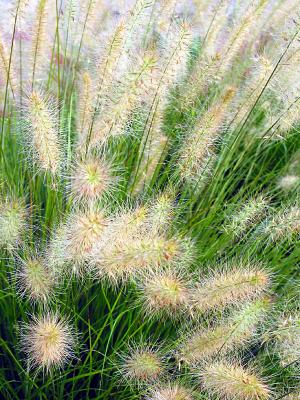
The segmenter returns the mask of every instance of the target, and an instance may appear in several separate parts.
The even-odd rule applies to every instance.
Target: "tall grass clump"
[[[0,303],[0,397],[9,400],[55,399],[168,400],[260,400],[299,399],[300,333],[299,301],[300,173],[300,5],[298,0],[202,0],[134,0],[109,2],[102,0],[12,0],[0,3]]]

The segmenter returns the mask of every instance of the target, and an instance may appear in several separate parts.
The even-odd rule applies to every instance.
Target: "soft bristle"
[[[289,240],[291,241],[299,236],[300,230],[300,208],[296,205],[289,208],[287,208],[276,214],[268,221],[266,225],[263,229],[263,233],[267,236],[267,241],[274,242],[282,240]]]
[[[152,271],[147,274],[142,275],[139,281],[140,300],[146,316],[157,315],[166,315],[172,318],[181,314],[188,307],[189,299],[189,287],[188,283],[182,275],[174,270],[158,271]]]
[[[227,88],[220,99],[219,99],[208,109],[206,113],[199,118],[191,135],[190,135],[180,151],[179,158],[179,170],[181,179],[188,181],[196,181],[199,179],[202,166],[206,163],[208,157],[214,155],[214,148],[220,134],[222,124],[224,121],[229,106],[235,94],[235,88]]]
[[[161,355],[158,349],[154,347],[147,345],[140,345],[138,346],[134,346],[128,353],[123,355],[120,367],[120,372],[122,375],[122,379],[126,379],[127,383],[132,383],[141,386],[151,382],[155,382],[160,378],[164,371],[164,363]]]
[[[170,383],[168,384],[162,385],[159,387],[151,391],[151,392],[146,398],[146,400],[193,400],[193,391],[180,384],[176,383]]]
[[[71,192],[74,199],[78,202],[94,202],[100,198],[106,193],[107,193],[113,182],[111,167],[105,160],[99,157],[90,157],[85,160],[77,162],[74,167],[71,179]]]
[[[204,312],[216,308],[221,309],[229,305],[232,305],[244,302],[257,296],[267,290],[267,289],[270,284],[270,277],[269,273],[258,265],[242,265],[230,268],[220,272],[214,272],[212,276],[201,281],[193,292],[193,300],[195,309]]]
[[[56,118],[56,113],[55,109],[45,95],[36,91],[32,91],[27,98],[27,106],[25,110],[26,131],[28,138],[28,145],[34,160],[42,171],[47,172],[53,175],[58,173],[59,171],[62,160],[59,135]]]
[[[21,241],[22,235],[26,227],[26,222],[27,212],[25,204],[22,199],[17,199],[8,197],[8,198],[0,200],[0,246],[5,248],[10,251],[16,248]]]
[[[16,274],[17,285],[22,296],[28,297],[31,301],[45,303],[50,297],[53,293],[53,289],[55,284],[54,277],[52,273],[47,266],[45,260],[37,258],[30,258],[21,260],[21,264]]]
[[[201,361],[214,359],[213,357],[247,346],[254,334],[258,324],[266,314],[269,307],[269,302],[266,298],[262,300],[258,300],[245,306],[232,317],[219,321],[217,325],[207,328],[201,327],[197,327],[188,334],[185,334],[179,345],[178,352],[178,358],[183,361],[189,364],[196,364]]]
[[[41,317],[35,317],[24,327],[23,334],[21,339],[23,351],[27,354],[29,366],[33,368],[41,369],[48,374],[52,369],[56,369],[60,368],[73,357],[73,350],[75,343],[75,334],[67,321],[61,318],[56,314],[47,313]]]
[[[225,363],[220,362],[218,363],[213,363],[206,366],[201,373],[201,381],[203,387],[209,394],[219,396],[227,400],[235,399],[240,400],[255,400],[259,399],[263,400],[271,398],[271,390],[265,382],[253,372],[246,369],[238,365],[225,364]]]
[[[49,262],[56,273],[65,273],[79,275],[86,273],[86,269],[93,246],[99,241],[101,240],[106,222],[103,212],[94,207],[89,207],[84,210],[74,211],[69,217],[65,224],[62,224],[53,236],[48,252]]]

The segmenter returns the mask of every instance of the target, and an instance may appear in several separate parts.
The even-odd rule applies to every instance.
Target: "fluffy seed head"
[[[227,364],[221,362],[207,365],[201,374],[201,379],[203,387],[207,392],[213,395],[219,396],[224,399],[229,400],[235,399],[238,400],[262,400],[269,399],[271,395],[271,391],[266,383],[254,373],[240,366]]]
[[[189,297],[189,293],[188,284],[184,278],[180,276],[180,274],[173,269],[162,271],[152,271],[142,276],[140,286],[140,291],[142,306],[145,310],[147,315],[156,314],[163,314],[165,313],[170,316],[174,316],[184,309],[187,305]]]
[[[221,77],[232,66],[234,61],[251,31],[252,30],[254,31],[257,25],[258,18],[262,13],[267,4],[267,1],[263,0],[251,3],[249,7],[245,12],[240,21],[236,25],[230,35],[228,42],[226,47],[225,45],[220,59],[219,70],[219,76]]]
[[[221,272],[214,272],[212,276],[202,281],[194,290],[192,295],[195,308],[202,312],[215,308],[223,308],[229,305],[247,301],[256,297],[269,287],[270,281],[270,276],[264,269],[256,265],[242,265],[230,268]]]
[[[27,108],[25,111],[26,121],[28,125],[27,130],[27,134],[29,138],[31,150],[35,161],[41,170],[49,172],[52,174],[57,174],[60,164],[61,158],[58,133],[55,118],[55,112],[49,101],[41,93],[34,91],[27,97]]]
[[[108,164],[104,160],[94,157],[90,157],[89,159],[79,162],[74,169],[72,179],[72,183],[71,190],[74,198],[80,201],[84,200],[93,202],[102,196],[108,189],[112,183],[111,170]]]
[[[131,349],[130,353],[123,358],[123,362],[121,368],[121,372],[125,378],[139,385],[155,381],[160,377],[164,370],[163,361],[158,351],[152,347],[148,346],[142,346]]]
[[[79,102],[78,107],[78,119],[77,121],[78,131],[81,132],[81,135],[86,134],[90,120],[92,109],[92,100],[91,98],[93,93],[92,90],[92,80],[90,75],[87,71],[82,74],[80,84],[79,98],[78,101]]]
[[[239,97],[236,104],[237,112],[235,115],[233,122],[233,126],[237,126],[242,123],[244,119],[250,111],[255,104],[256,100],[260,93],[263,89],[266,84],[271,73],[274,67],[270,61],[264,56],[259,56],[257,60],[254,65],[252,75],[249,80],[246,84],[245,88],[239,92]]]
[[[72,273],[81,274],[84,270],[85,263],[87,262],[94,244],[101,239],[102,234],[106,221],[103,213],[94,207],[90,207],[82,211],[74,211],[71,215],[66,223],[59,228],[50,245],[49,256],[54,269],[61,268],[62,264],[66,263],[66,267],[71,265]]]
[[[228,88],[220,99],[213,104],[204,114],[200,116],[199,120],[196,124],[194,130],[183,145],[182,149],[179,156],[179,171],[182,179],[190,181],[197,180],[199,179],[199,173],[203,171],[203,166],[207,162],[209,157],[214,154],[214,148],[219,136],[222,125],[225,119],[228,108],[232,101],[236,92],[235,88]]]
[[[193,330],[187,335],[185,335],[179,346],[178,353],[178,358],[183,361],[189,364],[195,364],[201,361],[209,359],[221,353],[227,353],[247,345],[255,332],[256,326],[265,315],[270,303],[268,299],[262,299],[246,305],[238,313],[231,317],[219,322],[217,326],[213,326],[208,328],[201,327]]]
[[[168,227],[174,213],[174,195],[170,191],[166,191],[159,196],[150,208],[149,213],[149,222],[151,226],[151,230],[155,231],[157,233],[165,231]]]
[[[300,391],[298,390],[295,390],[291,391],[292,392],[283,398],[286,400],[300,400]]]
[[[22,234],[26,226],[26,208],[24,202],[20,199],[5,198],[7,199],[0,200],[0,246],[12,250],[19,242]]]
[[[27,355],[29,363],[31,367],[41,369],[47,372],[55,368],[60,368],[68,361],[72,358],[74,345],[75,346],[74,333],[67,322],[56,315],[51,314],[47,314],[41,317],[34,317],[32,321],[25,328],[26,330],[21,340],[23,349]]]
[[[169,239],[159,236],[149,235],[143,238],[134,239],[130,236],[126,237],[109,236],[95,249],[92,255],[92,262],[96,268],[96,273],[100,276],[106,277],[113,281],[128,277],[147,269],[156,268],[166,265],[176,264],[180,260],[183,251],[181,243],[177,238]]]
[[[164,90],[169,89],[173,85],[177,83],[184,75],[186,71],[188,58],[189,58],[189,51],[192,40],[191,27],[187,23],[183,22],[178,26],[175,24],[172,25],[168,35],[167,48],[167,56],[164,61],[165,65],[162,69],[163,70],[161,78],[160,87],[160,91],[164,97]]]
[[[224,227],[225,230],[232,233],[236,236],[242,235],[262,219],[266,213],[268,205],[268,200],[262,196],[248,200],[242,207],[241,209],[234,213],[230,216],[227,223]]]
[[[299,236],[300,232],[300,210],[298,206],[293,206],[274,215],[268,222],[264,229],[264,233],[267,237],[270,242],[275,242],[283,239],[291,241]]]
[[[34,16],[32,34],[32,47],[31,51],[32,55],[32,69],[31,74],[32,86],[34,86],[35,80],[37,76],[41,71],[45,71],[44,63],[45,51],[47,47],[46,25],[48,13],[49,4],[48,0],[38,0],[36,7],[36,11]],[[37,77],[40,78],[40,76]]]
[[[300,180],[299,176],[295,175],[286,175],[282,177],[281,177],[278,183],[278,185],[282,190],[287,191],[287,192],[292,190],[298,186],[299,186],[300,182]]]
[[[107,226],[103,233],[101,240],[96,243],[92,250],[90,260],[96,275],[101,278],[108,278],[112,283],[116,283],[123,279],[126,279],[144,271],[164,267],[180,265],[185,265],[190,262],[192,255],[192,248],[191,243],[187,238],[175,237],[168,237],[164,234],[158,234],[152,229],[151,218],[149,218],[149,209],[146,207],[140,207],[132,211],[127,211],[116,216]]]
[[[271,337],[275,340],[272,343],[272,349],[275,349],[279,353],[282,365],[284,366],[299,360],[300,356],[300,338],[299,334],[300,330],[300,316],[296,314],[284,316],[280,319],[277,328],[271,333]]]
[[[9,53],[6,48],[5,43],[1,36],[0,37],[0,76],[1,80],[5,81],[7,80],[8,82],[13,95],[16,90],[15,79],[15,74],[13,71],[13,66],[9,64],[9,59],[8,55]]]
[[[150,395],[145,398],[148,400],[193,400],[192,392],[188,389],[181,385],[176,383],[169,383],[168,385],[162,386],[159,388],[152,391]]]
[[[35,301],[39,301],[46,302],[51,294],[54,286],[54,279],[49,269],[47,268],[44,260],[37,258],[29,258],[22,261],[19,270],[16,275],[17,284],[22,295],[28,296],[30,300]]]
[[[156,170],[160,164],[163,153],[165,151],[168,141],[168,137],[161,131],[162,119],[161,115],[157,115],[158,110],[156,110],[156,113],[151,120],[151,127],[149,127],[149,136],[147,142],[145,138],[145,145],[143,149],[140,149],[141,155],[141,161],[136,175],[135,182],[133,189],[133,192],[135,195],[139,193],[145,188],[147,188],[151,181]]]
[[[134,64],[134,68],[127,73],[119,86],[119,90],[115,91],[114,95],[108,96],[104,109],[95,119],[95,121],[92,134],[89,135],[88,142],[93,147],[101,146],[110,137],[117,136],[126,133],[127,131],[126,127],[130,118],[136,107],[140,98],[140,90],[144,77],[150,74],[155,64],[154,58],[145,54],[140,58],[138,58]]]

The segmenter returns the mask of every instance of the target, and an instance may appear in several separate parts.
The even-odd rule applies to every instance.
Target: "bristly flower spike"
[[[289,192],[299,187],[300,185],[300,177],[297,175],[288,174],[281,177],[278,182],[278,187],[284,191],[287,192]]]
[[[252,303],[247,304],[242,309],[237,311],[233,316],[219,320],[217,324],[207,328],[202,326],[197,326],[188,333],[184,333],[183,338],[180,340],[177,353],[177,358],[182,362],[193,365],[205,360],[209,360],[218,355],[227,353],[244,347],[248,345],[255,334],[258,325],[266,315],[270,307],[270,300],[267,298],[257,300]]]
[[[225,231],[232,234],[236,237],[240,237],[250,229],[256,224],[260,222],[266,214],[269,202],[267,198],[261,195],[250,199],[245,203],[244,203],[240,209],[235,212],[233,210],[232,214],[228,218],[227,222],[224,226]]]
[[[71,189],[72,197],[76,200],[74,201],[93,203],[102,197],[106,193],[107,193],[113,184],[112,168],[102,157],[90,156],[83,161],[78,161],[74,167],[71,177]]]
[[[173,268],[172,269],[160,270],[153,270],[147,273],[141,275],[138,285],[140,298],[139,299],[147,317],[153,316],[167,316],[171,318],[175,318],[182,314],[184,310],[186,310],[189,304],[189,284],[182,274],[178,272]]]
[[[31,81],[32,89],[34,88],[36,77],[40,70],[44,67],[43,62],[43,58],[45,49],[46,37],[46,33],[45,26],[47,21],[48,11],[48,0],[38,0],[36,8],[36,13],[33,25],[32,38],[32,60]]]
[[[168,237],[147,232],[142,236],[137,236],[130,231],[130,227],[124,231],[118,222],[110,226],[105,230],[101,241],[95,244],[90,259],[93,270],[98,278],[103,279],[107,279],[112,283],[117,283],[135,277],[142,272],[158,268],[174,267],[177,265],[185,265],[190,262],[192,255],[192,245],[188,239],[176,237]]]
[[[175,382],[176,383],[171,383],[166,384],[162,384],[157,388],[151,390],[150,394],[146,396],[146,400],[194,400],[193,391],[186,387],[180,384]]]
[[[51,102],[42,92],[32,91],[27,98],[27,106],[24,113],[26,125],[26,130],[29,148],[32,154],[34,160],[42,171],[47,172],[53,175],[58,174],[62,159],[61,155],[60,142],[56,117],[56,111]]]
[[[258,264],[258,265],[252,263],[246,264],[240,262],[238,265],[224,268],[224,270],[220,272],[219,271],[213,272],[212,276],[202,280],[195,288],[192,295],[193,303],[195,309],[201,312],[205,312],[212,309],[221,309],[229,305],[233,305],[253,299],[268,289],[271,280],[268,272]]]
[[[240,400],[266,400],[270,398],[272,393],[266,382],[250,370],[244,368],[239,365],[231,364],[220,362],[214,362],[216,363],[208,364],[201,372],[201,382],[203,387],[209,394],[221,397],[223,399],[229,400],[233,399]]]
[[[48,313],[41,317],[34,317],[29,323],[25,325],[21,340],[22,349],[26,353],[30,367],[40,369],[47,373],[54,369],[60,369],[69,361],[73,358],[76,341],[76,336],[73,330],[67,321],[56,314]]]
[[[27,210],[24,201],[21,199],[7,198],[0,200],[0,246],[5,248],[11,251],[20,243],[22,234],[26,227],[26,222]]]
[[[266,225],[262,229],[262,233],[267,236],[267,240],[274,243],[274,242],[282,240],[286,240],[291,241],[299,237],[300,231],[300,209],[296,204],[279,212],[267,221],[266,220]]]
[[[147,345],[135,345],[126,352],[122,357],[120,368],[120,373],[122,374],[122,378],[126,380],[127,384],[129,382],[138,386],[141,386],[158,381],[162,375],[165,371],[165,367],[163,359],[160,350],[153,346]]]
[[[205,113],[206,114],[200,116],[192,133],[191,133],[180,151],[179,158],[179,171],[181,179],[190,182],[192,182],[199,179],[203,171],[203,167],[209,162],[210,158],[214,156],[214,150],[216,143],[219,138],[222,125],[225,119],[228,108],[230,105],[236,92],[234,88],[227,88],[220,99],[216,100]]]
[[[17,286],[22,296],[28,297],[31,301],[44,303],[48,301],[52,293],[55,283],[54,277],[51,270],[47,267],[46,260],[36,257],[21,259],[19,268],[16,273],[16,280]]]
[[[101,239],[104,228],[107,222],[104,213],[96,207],[90,206],[82,210],[74,210],[69,217],[65,224],[60,227],[54,235],[50,244],[48,252],[48,257],[50,265],[54,272],[59,274],[63,273],[72,274],[79,276],[87,272],[87,265],[93,246]]]
[[[300,338],[299,334],[300,330],[300,315],[296,313],[291,314],[282,316],[279,320],[276,328],[270,332],[271,345],[272,351],[275,351],[279,353],[281,364],[284,366],[294,363],[300,359]]]

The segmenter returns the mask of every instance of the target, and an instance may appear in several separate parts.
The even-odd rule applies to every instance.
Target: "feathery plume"
[[[298,390],[292,390],[290,393],[285,396],[284,397],[285,400],[300,400],[300,391]]]
[[[281,364],[284,366],[288,365],[296,361],[300,360],[300,338],[299,334],[300,330],[300,316],[297,314],[290,314],[282,317],[279,321],[276,329],[271,332],[272,344],[272,349],[274,349],[278,352],[280,356]]]
[[[88,125],[89,125],[92,112],[93,92],[93,81],[89,72],[85,71],[81,76],[79,92],[78,101],[78,112],[77,127],[80,138],[84,133],[86,134],[88,129]]]
[[[275,138],[280,139],[287,137],[288,133],[299,126],[300,122],[299,113],[300,115],[300,102],[298,98],[292,93],[289,97],[290,97],[290,101],[288,102],[286,110],[278,123],[278,126],[276,126],[276,133]],[[281,94],[279,91],[279,95]]]
[[[152,231],[157,233],[161,233],[165,232],[168,228],[171,221],[174,215],[175,209],[175,195],[172,189],[168,189],[158,196],[150,207],[148,214],[148,218],[150,226]]]
[[[101,243],[97,243],[91,256],[91,260],[92,264],[95,268],[95,273],[100,277],[108,278],[111,282],[116,282],[122,279],[126,279],[137,274],[145,270],[155,269],[159,267],[163,267],[179,265],[189,260],[190,254],[189,243],[183,239],[174,237],[172,238],[167,238],[163,236],[147,234],[143,237],[134,238],[130,235],[122,236],[122,232],[109,229],[103,234],[104,238]]]
[[[278,183],[278,187],[282,189],[283,191],[288,192],[297,188],[300,184],[300,177],[296,175],[293,175],[289,174],[284,176],[283,176],[279,179]]]
[[[86,144],[86,140],[92,140],[94,125],[98,115],[109,100],[108,98],[114,76],[116,72],[118,61],[123,53],[124,35],[125,28],[122,20],[116,27],[113,33],[104,46],[98,58],[95,74],[95,79],[91,80],[90,74],[86,71],[83,75],[81,93],[79,107],[80,112],[79,125],[79,140],[78,147],[79,149]]]
[[[188,23],[183,22],[178,25],[174,24],[171,27],[166,43],[166,54],[162,63],[160,74],[160,79],[158,83],[158,87],[159,93],[163,95],[166,99],[166,94],[164,95],[165,89],[170,90],[173,86],[177,84],[179,80],[183,78],[187,70],[190,48],[192,41],[191,27]]]
[[[122,80],[115,91],[110,97],[101,111],[95,120],[92,129],[90,129],[87,139],[87,145],[91,144],[92,148],[93,147],[103,144],[109,137],[122,134],[126,131],[126,124],[129,120],[132,113],[137,106],[138,100],[140,97],[140,89],[144,79],[149,74],[151,74],[156,62],[151,51],[143,54],[136,61],[132,67]]]
[[[260,266],[251,263],[247,264],[239,263],[241,264],[230,268],[226,268],[222,271],[214,271],[211,277],[202,280],[193,291],[192,298],[195,308],[201,312],[204,312],[216,308],[223,308],[227,306],[246,301],[256,297],[267,289],[270,283],[270,274]]]
[[[234,117],[233,122],[233,127],[237,127],[244,119],[254,106],[256,103],[258,96],[260,95],[268,81],[269,78],[274,68],[271,61],[264,56],[260,55],[256,61],[253,70],[251,78],[246,83],[245,88],[242,88],[238,96],[236,105],[237,111]]]
[[[281,240],[287,240],[291,241],[299,236],[300,230],[300,211],[299,207],[295,205],[279,212],[272,217],[268,222],[267,220],[266,226],[262,228],[263,232],[267,237],[269,242],[275,242]]]
[[[21,259],[21,264],[18,269],[16,273],[17,286],[22,296],[27,296],[31,301],[36,302],[46,302],[49,298],[52,293],[54,285],[54,278],[50,270],[47,265],[45,260],[36,257],[32,258]]]
[[[99,49],[99,32],[104,33],[106,25],[106,18],[108,10],[103,0],[82,0],[79,2],[75,0],[69,0],[68,11],[66,7],[63,13],[66,18],[66,22],[71,32],[67,32],[72,39],[73,37],[72,47],[75,47],[77,51],[76,58],[77,63],[87,55],[93,54]]]
[[[32,73],[31,80],[32,88],[34,87],[36,76],[39,71],[43,65],[45,53],[46,43],[46,37],[45,26],[47,21],[48,11],[48,0],[38,0],[36,8],[35,18],[34,21],[32,35],[32,56],[33,60],[32,65]]]
[[[49,99],[47,99],[45,95],[36,91],[32,91],[27,98],[27,105],[24,113],[26,125],[26,132],[28,137],[30,149],[34,160],[42,171],[48,172],[54,175],[54,174],[58,173],[61,161],[60,139],[58,133],[58,129],[56,119],[56,112]]]
[[[126,279],[144,271],[158,268],[182,265],[186,265],[192,260],[192,243],[187,238],[174,236],[170,237],[166,235],[157,233],[152,229],[151,220],[148,218],[150,210],[146,207],[141,207],[131,211],[126,211],[116,216],[106,228],[103,233],[101,240],[96,243],[92,250],[90,261],[96,275],[100,278],[106,278],[113,283]]]
[[[265,381],[259,377],[253,372],[238,365],[225,364],[225,363],[220,362],[216,363],[208,364],[201,373],[201,381],[204,389],[209,393],[223,398],[229,400],[233,399],[240,400],[255,400],[260,399],[262,400],[269,399],[271,395],[271,391]]]
[[[161,159],[168,142],[168,138],[163,131],[163,116],[165,108],[168,102],[168,97],[171,89],[184,77],[187,67],[187,63],[192,39],[190,25],[183,23],[178,26],[172,26],[166,44],[167,52],[160,64],[154,72],[151,78],[150,84],[146,92],[146,99],[149,108],[144,131],[144,135],[140,144],[138,168],[134,176],[133,189],[135,194],[139,193],[150,181]]]
[[[266,314],[270,304],[269,299],[262,299],[246,305],[235,315],[222,321],[218,321],[218,325],[206,328],[201,327],[184,336],[180,343],[177,358],[189,364],[196,364],[201,361],[209,359],[219,354],[229,352],[238,349],[247,345],[255,333],[258,324]]]
[[[196,72],[200,73],[199,68],[204,67],[202,67],[203,61],[207,63],[214,63],[218,61],[220,57],[220,53],[218,49],[219,40],[222,33],[226,27],[228,20],[228,2],[221,0],[216,7],[211,23],[205,37],[205,40],[203,46],[203,54],[202,58],[196,65]],[[195,73],[193,73],[193,77],[197,79],[198,84],[198,78]]]
[[[159,350],[152,346],[148,345],[136,345],[129,350],[126,354],[122,355],[122,362],[120,366],[120,372],[127,383],[129,381],[139,386],[146,384],[150,382],[154,382],[158,380],[161,376],[165,370],[164,363],[162,356]]]
[[[200,116],[192,133],[183,145],[179,155],[179,171],[182,179],[190,181],[199,179],[201,168],[205,163],[208,157],[212,156],[216,142],[219,137],[221,127],[226,115],[227,110],[235,94],[235,89],[229,87],[225,92],[221,98],[214,103],[204,115]]]
[[[10,251],[14,249],[19,243],[26,226],[26,220],[27,212],[24,201],[20,199],[7,198],[5,199],[1,199],[0,204],[0,246],[5,248]]]
[[[261,195],[260,196],[249,199],[240,209],[235,212],[233,210],[232,215],[229,216],[228,221],[224,226],[224,231],[231,233],[236,237],[240,237],[244,234],[256,224],[260,222],[266,214],[269,202],[268,199]]]
[[[181,312],[187,308],[189,299],[189,285],[185,278],[178,272],[173,269],[168,269],[164,271],[157,270],[142,274],[138,284],[140,298],[139,301],[141,303],[145,313],[148,317],[154,314],[161,316],[166,315],[170,317],[176,317]]]
[[[31,368],[37,368],[42,370],[47,373],[53,369],[62,368],[64,364],[68,362],[73,356],[73,351],[75,344],[75,337],[74,332],[66,320],[60,317],[56,314],[47,313],[41,317],[34,317],[30,323],[26,325],[21,340],[23,350],[27,355],[28,361]]]
[[[149,22],[155,1],[156,0],[137,0],[134,5],[129,12],[129,17],[127,21],[125,26],[126,30],[126,39],[124,45],[124,50],[129,53],[129,52],[133,52],[142,47],[146,38],[147,31],[149,28]]]
[[[142,158],[135,179],[135,184],[133,190],[133,195],[138,195],[138,193],[142,192],[143,188],[147,189],[147,184],[149,185],[154,175],[156,170],[161,164],[161,160],[163,156],[164,151],[167,147],[168,141],[168,137],[164,133],[160,132],[161,124],[161,117],[157,113],[154,118],[152,127],[151,128],[151,140],[147,140],[144,150]],[[159,122],[157,123],[158,118]]]
[[[169,384],[162,385],[158,388],[152,390],[150,394],[146,397],[146,400],[193,400],[193,394],[191,390],[185,387],[180,384],[174,383],[167,383]]]
[[[0,37],[0,78],[2,78],[4,82],[5,81],[7,80],[13,96],[16,91],[15,78],[15,72],[13,71],[13,67],[11,64],[9,67],[9,59],[8,55],[7,50],[1,36]]]
[[[241,48],[243,44],[247,39],[251,31],[254,30],[259,20],[258,18],[264,10],[268,2],[265,0],[259,0],[250,3],[248,10],[246,11],[241,19],[240,23],[236,25],[236,26],[230,34],[227,46],[226,45],[224,49],[220,58],[219,67],[219,76],[222,76],[228,71]]]
[[[170,27],[172,23],[172,19],[174,19],[174,13],[176,6],[177,1],[175,0],[167,0],[163,1],[160,1],[157,8],[155,17],[156,17],[155,29],[157,30],[159,34],[163,35],[167,34]]]
[[[84,210],[74,211],[69,217],[66,223],[59,227],[50,244],[48,259],[55,272],[71,272],[77,275],[81,275],[85,270],[86,264],[89,259],[93,245],[101,240],[102,234],[105,226],[107,222],[103,212],[94,207],[90,206]]]
[[[100,198],[103,194],[107,192],[112,185],[113,180],[110,165],[102,158],[94,156],[90,156],[83,161],[78,161],[75,166],[71,178],[71,191],[73,198],[81,202],[83,201],[94,202]]]

